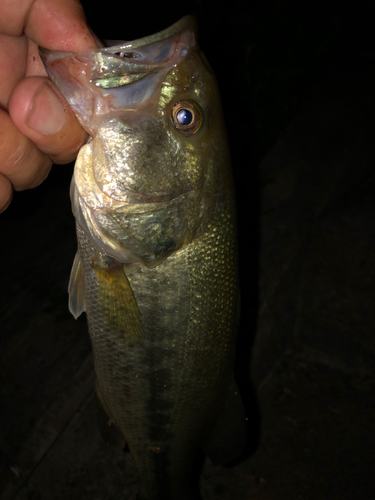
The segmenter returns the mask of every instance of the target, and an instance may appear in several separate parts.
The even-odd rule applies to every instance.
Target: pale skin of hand
[[[38,186],[47,176],[53,163],[62,164],[71,162],[76,156],[79,149],[87,141],[87,134],[80,126],[75,116],[57,87],[47,78],[45,70],[38,53],[38,45],[53,50],[78,51],[98,47],[96,42],[86,23],[84,12],[78,0],[0,0],[0,212],[4,211],[11,202],[13,190],[20,191]]]

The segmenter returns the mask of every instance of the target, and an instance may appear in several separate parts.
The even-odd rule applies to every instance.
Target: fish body
[[[62,91],[92,139],[81,150],[77,158],[71,189],[72,205],[77,224],[78,252],[74,263],[69,287],[71,312],[76,316],[86,310],[93,351],[101,428],[106,439],[122,446],[127,443],[141,477],[138,499],[143,500],[191,500],[195,497],[190,489],[190,476],[197,449],[200,445],[215,464],[230,462],[241,453],[245,442],[245,416],[233,375],[234,354],[239,302],[235,205],[229,154],[216,81],[209,65],[197,45],[195,20],[190,15],[157,35],[77,54],[40,50],[48,73]]]

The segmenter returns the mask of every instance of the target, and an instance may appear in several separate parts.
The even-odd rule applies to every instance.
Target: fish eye
[[[172,119],[175,126],[182,134],[187,135],[191,135],[196,133],[199,129],[202,123],[202,116],[200,110],[197,105],[189,101],[180,101],[175,104],[172,109]]]

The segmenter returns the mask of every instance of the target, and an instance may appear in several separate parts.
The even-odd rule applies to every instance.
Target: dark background
[[[215,469],[206,464],[202,478],[204,499],[374,499],[375,491],[372,475],[374,468],[374,330],[374,214],[374,52],[375,2],[304,1],[261,1],[245,3],[236,0],[219,9],[213,1],[130,3],[108,1],[95,9],[89,1],[82,2],[90,25],[99,38],[132,40],[162,30],[188,13],[198,17],[198,41],[215,71],[219,84],[232,154],[238,206],[241,274],[242,316],[236,368],[249,416],[250,437],[245,460],[229,469]],[[92,393],[93,381],[90,347],[84,317],[75,322],[67,310],[67,285],[76,247],[74,225],[68,194],[73,165],[55,166],[45,184],[33,190],[15,194],[11,206],[0,217],[0,298],[0,396],[1,500],[80,498],[114,499],[131,497],[137,476],[122,456],[106,449],[97,434]],[[250,364],[252,383],[247,382]]]

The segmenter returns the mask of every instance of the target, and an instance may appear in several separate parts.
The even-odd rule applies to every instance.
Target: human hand
[[[4,211],[11,201],[13,190],[20,191],[38,186],[47,176],[53,163],[64,164],[72,161],[80,148],[87,140],[87,134],[81,127],[66,101],[55,85],[46,76],[46,72],[39,56],[38,45],[53,50],[78,51],[96,47],[97,45],[87,25],[82,7],[78,0],[0,0],[0,212]]]

